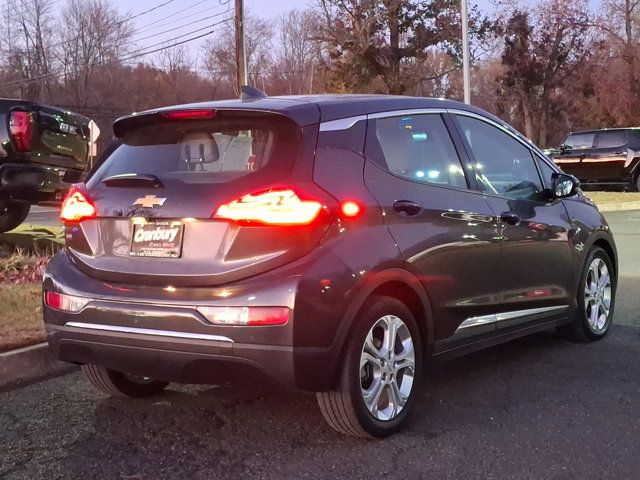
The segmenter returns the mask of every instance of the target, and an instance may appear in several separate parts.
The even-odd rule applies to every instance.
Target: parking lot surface
[[[620,251],[621,272],[617,309],[611,334],[602,342],[589,345],[569,344],[550,331],[433,367],[419,395],[412,421],[407,431],[385,440],[363,440],[340,436],[325,425],[312,395],[288,391],[273,385],[171,386],[165,396],[147,400],[124,400],[109,398],[93,391],[78,372],[0,394],[0,479],[68,478],[141,479],[335,478],[532,479],[632,479],[640,477],[640,418],[638,414],[640,379],[640,211],[608,214]]]

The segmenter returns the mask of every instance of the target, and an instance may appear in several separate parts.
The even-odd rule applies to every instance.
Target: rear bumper
[[[216,383],[232,380],[248,381],[266,376],[286,386],[306,391],[323,391],[331,388],[336,352],[330,347],[295,346],[293,333],[296,320],[300,321],[301,313],[294,310],[299,277],[279,277],[260,282],[241,283],[223,288],[193,288],[170,291],[157,287],[114,285],[92,279],[76,269],[63,252],[53,259],[44,280],[44,289],[93,299],[79,313],[69,313],[43,306],[43,311],[50,347],[55,358],[77,364],[92,363],[118,371],[143,375],[162,380],[183,383]],[[290,308],[290,318],[285,326],[224,326],[212,324],[196,310],[196,306],[243,306],[249,306],[286,306]]]
[[[64,181],[69,171],[79,175],[80,172],[75,170],[36,164],[0,163],[0,192],[16,200],[28,201],[32,203],[60,201],[70,184]]]
[[[287,386],[301,388],[296,380],[295,369],[296,358],[293,348],[289,347],[234,343],[229,341],[187,338],[173,338],[141,333],[104,331],[80,327],[47,325],[48,339],[52,353],[60,360],[81,364],[88,363],[100,365],[118,371],[148,376],[160,380],[183,383],[216,383],[241,379],[245,381],[262,376],[266,376]],[[301,385],[309,390],[313,385]]]

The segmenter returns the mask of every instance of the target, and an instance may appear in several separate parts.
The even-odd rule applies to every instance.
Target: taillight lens
[[[161,114],[163,118],[170,120],[190,120],[211,119],[215,117],[216,111],[212,109],[189,109],[187,110],[178,110],[163,112]]]
[[[10,115],[10,133],[15,149],[19,152],[27,152],[31,151],[32,145],[31,117],[29,112],[13,111]]]
[[[249,326],[270,326],[283,325],[287,323],[289,318],[289,308],[285,307],[214,307],[203,306],[196,308],[200,313],[212,323],[222,325]]]
[[[227,219],[240,222],[253,222],[270,225],[307,225],[312,223],[318,216],[323,207],[320,202],[313,200],[302,200],[293,189],[272,189],[267,191],[263,191],[246,195],[238,199],[220,206],[215,213],[214,218]]]
[[[90,299],[74,296],[59,293],[51,291],[47,291],[45,294],[45,304],[50,307],[59,310],[67,312],[75,313],[80,311],[89,303]]]
[[[94,218],[96,215],[96,209],[93,203],[83,191],[75,185],[69,191],[64,201],[63,200],[60,216],[61,220],[68,222],[79,222],[88,218]]]

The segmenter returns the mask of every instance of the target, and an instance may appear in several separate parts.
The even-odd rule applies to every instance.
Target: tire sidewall
[[[352,331],[346,360],[347,364],[348,374],[342,377],[346,380],[355,412],[361,426],[369,434],[375,437],[385,437],[401,429],[411,412],[422,377],[423,357],[420,333],[415,320],[409,309],[401,302],[390,297],[378,297],[369,307],[364,309]],[[414,346],[415,356],[415,365],[414,380],[411,393],[408,400],[400,414],[392,420],[386,421],[381,421],[373,417],[364,403],[361,390],[360,369],[360,358],[365,339],[369,331],[378,320],[387,315],[394,315],[401,319],[409,329]]]
[[[612,263],[605,251],[599,247],[594,247],[589,253],[583,267],[578,290],[578,296],[577,300],[578,306],[578,312],[581,324],[585,334],[592,340],[598,340],[606,336],[611,326],[614,314],[617,285],[617,280]],[[586,286],[585,284],[589,268],[591,264],[597,258],[604,261],[609,273],[611,281],[611,302],[609,314],[605,328],[603,332],[599,333],[594,332],[589,323],[584,299]]]

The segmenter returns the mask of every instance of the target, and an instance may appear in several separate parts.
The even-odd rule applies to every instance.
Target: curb
[[[47,343],[43,343],[36,345],[27,347],[3,353],[0,353],[0,388],[17,385],[37,380],[41,378],[53,375],[65,373],[75,368],[75,365],[64,362],[58,361],[50,354]]]
[[[628,211],[633,210],[640,210],[640,201],[633,202],[629,202],[613,203],[598,205],[598,209],[602,212]]]

